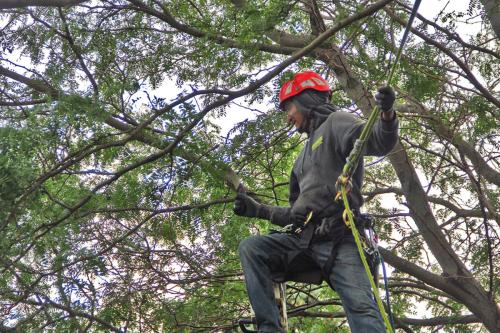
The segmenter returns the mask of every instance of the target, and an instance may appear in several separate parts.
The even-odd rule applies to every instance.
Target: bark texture
[[[500,1],[498,0],[480,0],[483,5],[487,16],[490,22],[497,37],[498,38],[500,39]]]

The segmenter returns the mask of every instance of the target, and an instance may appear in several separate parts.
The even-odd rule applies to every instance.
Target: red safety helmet
[[[282,108],[284,102],[288,99],[299,94],[307,89],[311,89],[319,91],[327,92],[331,91],[328,82],[322,77],[318,74],[312,71],[304,71],[295,74],[291,80],[285,82],[282,86],[280,90],[279,96],[280,108]]]

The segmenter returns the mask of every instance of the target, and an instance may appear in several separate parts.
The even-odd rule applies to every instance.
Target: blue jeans
[[[243,240],[239,246],[239,253],[245,277],[246,286],[250,302],[255,314],[259,331],[272,333],[283,332],[279,322],[279,311],[274,299],[272,275],[273,267],[276,267],[276,259],[286,253],[299,250],[300,239],[295,235],[283,233],[275,233],[270,235],[260,236],[252,236]],[[350,328],[353,333],[385,333],[386,329],[373,296],[369,281],[358,253],[357,247],[352,238],[345,238],[338,247],[337,254],[333,267],[329,275],[330,282],[340,297],[349,323]],[[328,241],[311,244],[304,254],[319,267],[323,267],[331,254],[333,242]]]

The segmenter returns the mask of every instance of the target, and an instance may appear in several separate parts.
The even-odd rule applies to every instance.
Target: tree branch
[[[461,316],[442,316],[430,318],[423,319],[411,318],[398,318],[398,320],[404,323],[409,325],[420,326],[427,326],[450,325],[463,324],[478,323],[482,322],[474,315],[463,315]]]
[[[396,322],[408,325],[421,326],[455,325],[460,324],[480,323],[481,321],[474,315],[464,315],[462,316],[442,316],[424,319],[408,318],[403,317],[401,318],[396,318]],[[345,312],[314,312],[304,311],[291,314],[289,317],[303,317],[326,318],[346,318]]]
[[[24,76],[8,69],[0,65],[0,74],[7,77],[11,79],[22,83],[26,85],[36,91],[44,93],[50,96],[51,98],[56,99],[59,97],[59,91],[50,85],[46,82],[41,80],[33,79]]]
[[[476,169],[485,179],[498,186],[500,186],[500,173],[487,164],[482,157],[471,144],[464,140],[461,136],[457,134],[438,117],[432,113],[421,103],[414,98],[407,96],[412,102],[415,112],[422,115],[425,115],[424,120],[431,125],[435,134],[446,140],[455,146],[459,151],[469,158]]]
[[[297,50],[297,47],[285,47],[276,45],[272,45],[260,43],[242,43],[225,37],[218,33],[211,33],[200,30],[179,22],[175,18],[164,5],[161,12],[150,7],[138,0],[128,0],[136,7],[131,7],[155,17],[167,23],[179,31],[198,38],[207,38],[221,45],[234,48],[245,49],[256,49],[270,53],[283,54],[290,54]],[[305,46],[305,44],[301,44],[301,48]]]
[[[434,46],[440,50],[444,53],[449,57],[454,60],[457,65],[466,73],[468,79],[481,93],[485,98],[495,105],[500,108],[500,101],[496,98],[480,83],[472,72],[466,64],[462,61],[452,52],[438,42],[428,37],[423,33],[414,28],[411,28],[411,32],[419,37],[427,43]],[[390,9],[386,8],[385,10],[391,18],[392,18],[403,26],[404,26],[408,23],[398,16]]]
[[[85,2],[89,0],[4,0],[0,2],[0,9],[22,8],[30,6],[49,7],[60,7],[73,6]]]
[[[451,297],[459,299],[462,291],[453,284],[449,283],[448,279],[428,271],[409,261],[399,257],[391,251],[379,246],[379,250],[385,261],[395,268],[412,276],[433,287],[443,291],[450,295]]]
[[[443,206],[455,213],[457,218],[460,217],[471,217],[482,218],[483,216],[482,211],[479,209],[469,210],[471,209],[463,209],[453,204],[448,200],[441,197],[427,196],[429,202]],[[404,196],[404,192],[401,188],[391,187],[386,188],[378,188],[371,191],[361,193],[366,196],[367,196],[366,201],[369,201],[373,197],[380,194],[395,193],[393,194]],[[500,219],[500,215],[495,212],[488,211],[487,215],[489,219],[493,219],[498,222]]]
[[[28,304],[45,307],[52,307],[66,312],[72,316],[86,318],[94,321],[100,324],[110,330],[114,332],[121,333],[122,331],[103,320],[98,317],[91,315],[90,314],[73,309],[70,307],[54,302],[50,299],[46,298],[45,302],[39,302],[28,300],[23,301],[23,303]]]
[[[475,50],[481,52],[486,53],[500,60],[500,55],[496,52],[479,46],[473,45],[464,41],[458,34],[450,31],[437,24],[433,21],[427,19],[421,15],[417,13],[416,17],[420,20],[426,24],[431,26],[437,30],[442,32],[448,36],[449,38],[454,40],[466,48]],[[405,8],[409,11],[411,11],[411,7],[400,1],[397,1],[398,5],[399,5]],[[498,37],[500,39],[500,33]]]
[[[498,0],[480,0],[484,7],[486,14],[495,33],[497,38],[500,39],[500,11],[498,5]]]

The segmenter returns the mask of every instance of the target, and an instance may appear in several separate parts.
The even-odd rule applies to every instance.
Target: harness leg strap
[[[304,250],[309,248],[310,243],[313,237],[314,231],[314,227],[313,223],[309,223],[304,230],[303,229],[300,235],[300,241],[299,245],[300,249]]]
[[[331,253],[327,261],[323,267],[324,280],[327,282],[332,289],[335,289],[331,282],[329,278],[331,271],[334,265],[335,260],[337,255],[338,249],[340,245],[344,239],[345,235],[345,229],[343,228],[340,230],[338,230],[338,233],[334,235],[334,237],[332,241],[333,243]]]
[[[335,289],[331,282],[329,278],[330,273],[333,267],[334,263],[337,253],[338,248],[338,244],[335,244],[332,248],[332,250],[330,256],[328,260],[325,264],[323,268],[323,273],[325,277],[325,280],[329,285],[332,289]]]

